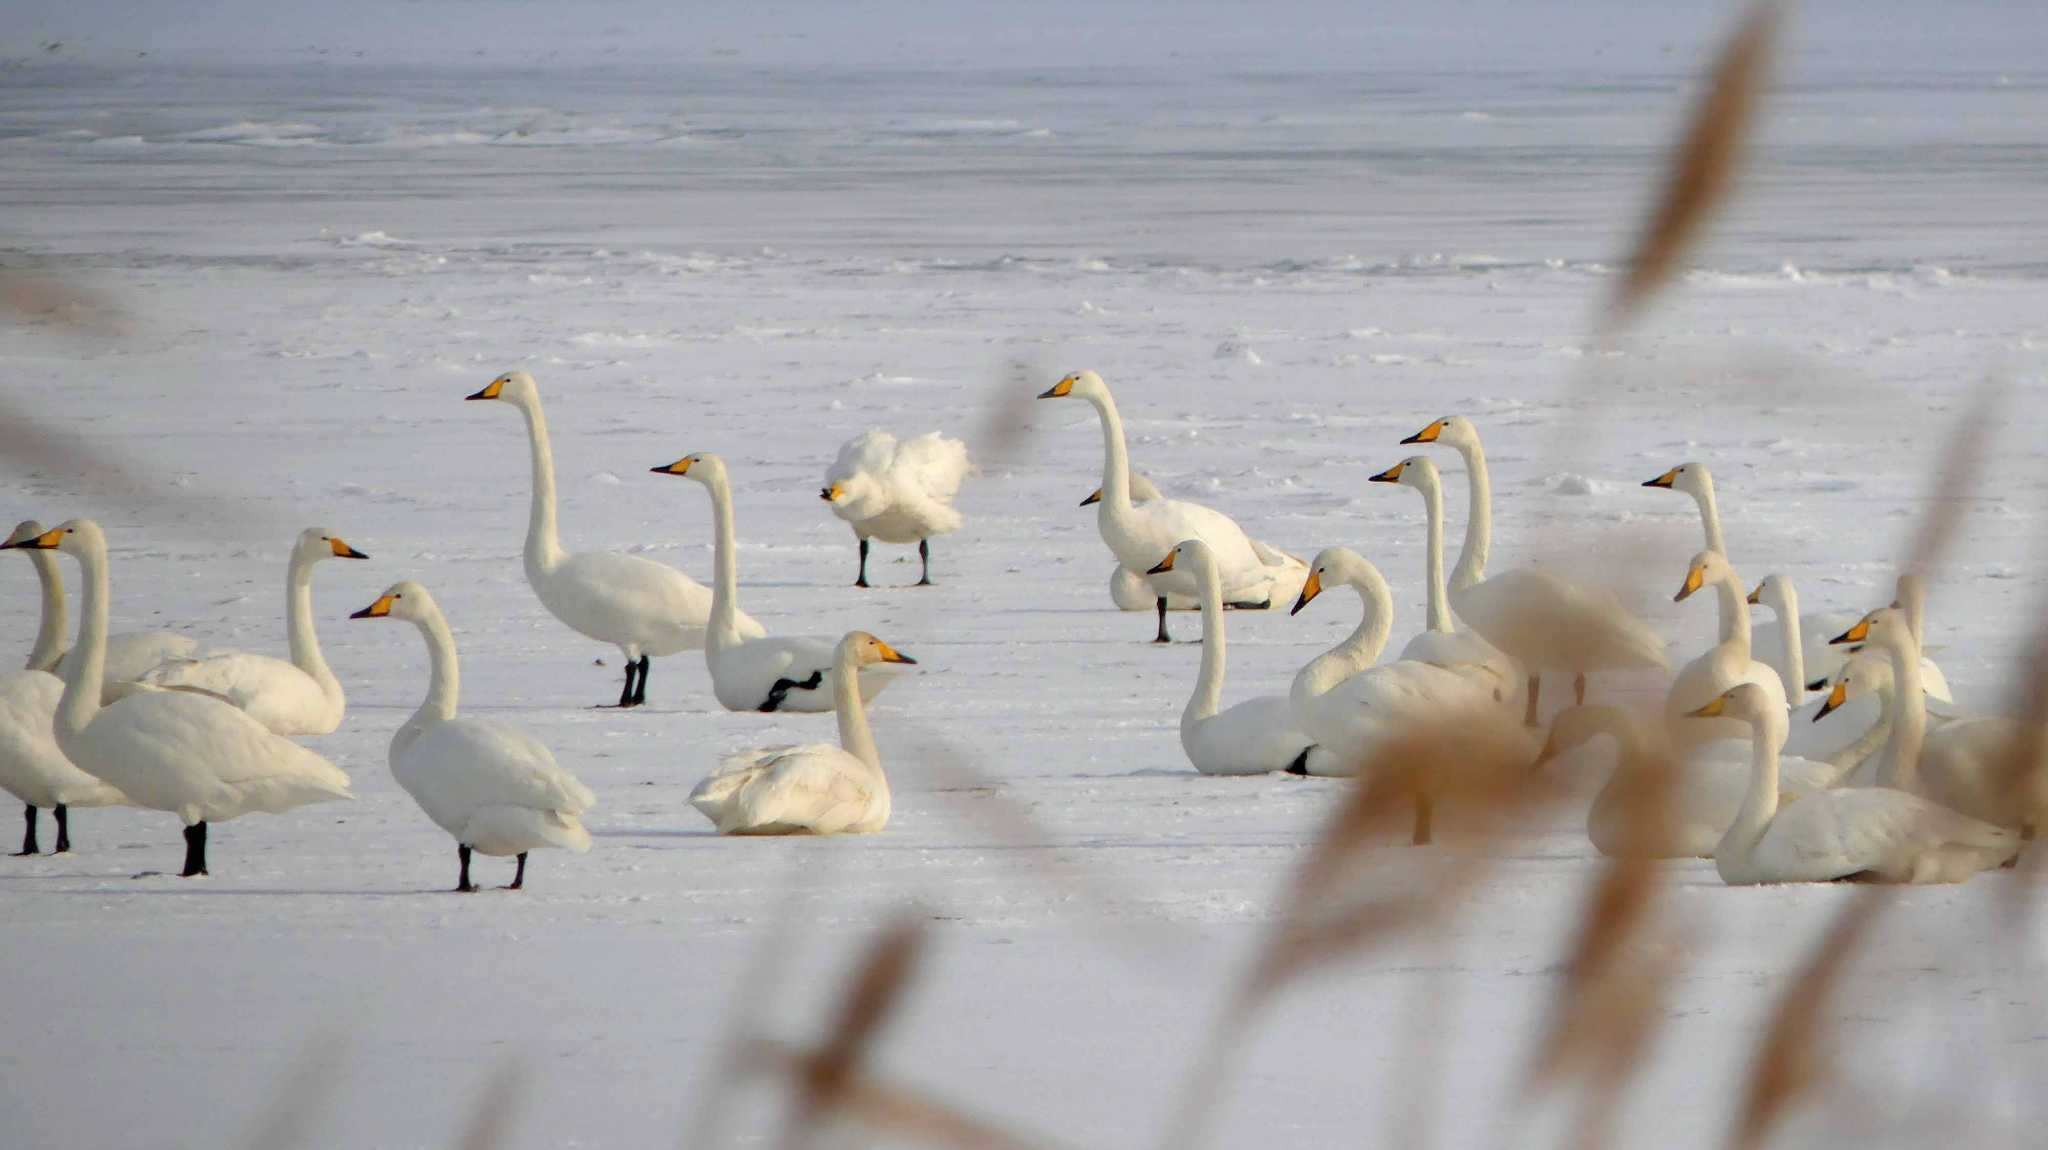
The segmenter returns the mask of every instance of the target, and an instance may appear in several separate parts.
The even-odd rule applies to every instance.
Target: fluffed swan
[[[1162,498],[1135,504],[1131,494],[1127,448],[1120,417],[1109,389],[1093,370],[1068,375],[1040,395],[1039,399],[1082,398],[1096,409],[1104,440],[1104,475],[1097,515],[1099,532],[1122,566],[1134,571],[1147,571],[1160,557],[1184,539],[1199,538],[1210,545],[1216,559],[1227,602],[1243,607],[1271,607],[1275,574],[1240,526],[1225,515],[1198,504]],[[1171,572],[1149,578],[1158,614],[1157,642],[1171,641],[1166,626],[1167,594],[1195,595],[1192,579]]]
[[[2044,793],[2041,763],[2024,760],[2027,747],[2041,744],[2023,720],[2002,716],[1959,718],[1928,732],[1919,649],[1912,635],[1907,608],[1889,607],[1874,611],[1834,641],[1838,644],[1864,643],[1888,656],[1896,683],[1896,719],[1877,774],[1881,785],[1911,792],[1964,815],[2003,827],[2032,831],[2048,818],[2048,793]],[[1841,690],[1838,686],[1816,719],[1832,711]]]
[[[714,823],[719,834],[804,834],[871,833],[884,829],[891,811],[890,791],[860,698],[853,686],[860,667],[881,663],[912,664],[916,662],[867,632],[849,632],[835,648],[833,691],[840,743],[758,748],[729,757],[691,792],[690,803]]]
[[[189,655],[198,649],[198,642],[188,637],[167,631],[146,631],[108,635],[106,664],[107,692],[102,702],[111,702],[129,689],[128,685],[167,658]],[[41,622],[30,668],[47,671],[61,678],[65,673],[69,626],[67,598],[55,558],[32,549],[23,550],[34,562],[40,585]],[[44,526],[30,519],[18,525],[5,542],[18,543],[44,534]]]
[[[1187,540],[1175,547],[1149,574],[1182,569],[1194,575],[1201,599],[1203,646],[1199,675],[1180,722],[1180,741],[1189,760],[1200,773],[1214,775],[1247,775],[1283,771],[1298,774],[1337,774],[1334,763],[1310,761],[1324,759],[1309,736],[1295,727],[1288,696],[1259,696],[1219,711],[1224,681],[1226,641],[1220,581],[1212,553],[1202,540]]]
[[[579,633],[618,647],[627,664],[619,707],[643,704],[651,658],[703,647],[712,603],[711,591],[672,567],[638,556],[615,552],[565,553],[558,538],[554,465],[545,420],[534,378],[522,370],[502,374],[466,400],[500,400],[516,407],[525,418],[531,447],[533,491],[524,555],[525,574],[542,603],[555,617]],[[737,625],[743,637],[757,637],[765,632],[742,612]]]
[[[1704,550],[1693,557],[1674,601],[1683,601],[1704,587],[1712,586],[1718,596],[1721,625],[1721,641],[1682,667],[1665,696],[1664,714],[1672,746],[1682,748],[1707,739],[1741,737],[1741,724],[1732,720],[1716,723],[1701,722],[1691,717],[1694,712],[1740,683],[1754,683],[1784,711],[1788,706],[1779,673],[1751,656],[1747,597],[1737,574],[1722,554]]]
[[[1974,819],[1909,793],[1887,787],[1850,787],[1817,791],[1780,806],[1779,752],[1788,726],[1784,708],[1757,683],[1741,683],[1693,713],[1700,718],[1737,718],[1750,723],[1754,735],[1751,781],[1738,814],[1715,850],[1716,869],[1729,885],[1830,881],[1854,877],[1899,883],[1956,882],[2014,857],[2020,844],[2017,833]]]
[[[345,710],[343,688],[325,661],[318,642],[312,607],[311,580],[313,565],[330,558],[365,559],[369,558],[324,528],[308,528],[297,537],[288,563],[286,613],[289,660],[233,650],[171,659],[143,674],[141,681],[155,687],[202,691],[233,703],[274,733],[283,735],[325,735],[338,728]]]
[[[727,710],[773,712],[778,710],[820,712],[833,708],[831,678],[834,673],[834,646],[823,639],[742,634],[738,627],[737,547],[728,472],[722,457],[708,453],[695,453],[651,471],[695,480],[708,489],[712,505],[715,546],[713,602],[704,650],[716,697]],[[859,678],[863,701],[870,700],[887,683],[889,676],[865,670]]]
[[[251,812],[279,813],[308,803],[351,798],[346,774],[315,753],[273,733],[232,705],[202,693],[144,690],[102,707],[109,583],[105,537],[93,521],[75,518],[30,541],[5,546],[60,550],[75,557],[81,567],[84,604],[75,652],[54,721],[57,741],[73,764],[121,790],[136,806],[176,813],[185,825],[186,856],[182,876],[206,875],[207,825]]]
[[[45,669],[55,664],[63,649],[65,620],[61,597],[54,611],[46,591],[38,633],[24,670],[0,676],[0,786],[25,804],[23,846],[17,857],[39,854],[38,825],[40,807],[51,808],[57,830],[54,854],[69,851],[68,821],[69,807],[115,805],[126,801],[118,789],[72,766],[56,742],[53,723],[64,682]],[[62,583],[54,555],[36,548],[27,551],[45,588]],[[42,535],[46,530],[34,520],[22,523],[6,542],[11,546]]]
[[[917,543],[921,562],[920,586],[930,586],[928,538],[956,531],[964,521],[951,502],[973,468],[964,443],[933,432],[900,441],[888,432],[872,429],[843,444],[826,475],[821,497],[829,504],[834,515],[850,524],[858,540],[859,572],[855,586],[868,587],[866,570],[871,538],[894,544]]]
[[[1444,577],[1444,518],[1441,479],[1434,462],[1423,456],[1412,456],[1369,478],[1371,482],[1399,484],[1417,490],[1423,498],[1426,516],[1427,627],[1404,646],[1399,658],[1429,663],[1484,680],[1506,706],[1521,707],[1526,686],[1522,669],[1517,663],[1476,634],[1458,632],[1452,619]]]
[[[1388,740],[1404,738],[1418,725],[1460,708],[1491,709],[1498,705],[1486,688],[1465,677],[1431,664],[1405,661],[1373,666],[1391,630],[1392,597],[1384,578],[1372,563],[1343,547],[1331,547],[1318,553],[1290,614],[1298,613],[1328,585],[1349,586],[1359,593],[1363,607],[1361,622],[1344,641],[1306,664],[1291,680],[1289,699],[1295,726],[1311,737],[1323,752],[1307,765],[1313,774],[1324,768],[1342,776],[1356,773]]]
[[[469,875],[472,850],[491,856],[517,856],[515,876],[505,889],[521,890],[529,851],[552,847],[587,853],[592,843],[581,817],[597,803],[592,791],[559,765],[546,747],[517,728],[458,717],[460,665],[452,634],[437,603],[420,583],[402,580],[350,619],[391,618],[414,622],[426,642],[432,666],[428,690],[422,704],[392,738],[387,757],[394,777],[430,818],[458,842],[459,875],[457,892],[475,891]]]
[[[1517,660],[1529,672],[1525,721],[1535,726],[1541,670],[1569,671],[1575,675],[1575,702],[1583,703],[1585,675],[1599,670],[1670,667],[1662,639],[1606,588],[1579,584],[1541,568],[1525,568],[1488,578],[1485,573],[1491,543],[1491,486],[1485,455],[1477,430],[1463,415],[1440,418],[1401,442],[1445,445],[1459,452],[1468,469],[1469,511],[1464,545],[1450,580],[1450,604],[1460,619],[1498,649]]]

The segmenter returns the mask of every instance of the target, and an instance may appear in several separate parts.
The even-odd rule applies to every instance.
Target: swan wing
[[[796,747],[767,749],[727,760],[718,773],[699,784],[698,792],[711,792],[714,782],[723,780],[729,793],[714,818],[720,833],[835,833],[862,821],[877,797],[868,766],[836,745],[815,744]],[[705,809],[693,792],[692,803]]]
[[[1261,774],[1288,769],[1298,763],[1314,741],[1295,726],[1288,699],[1283,696],[1262,696],[1240,702],[1196,723],[1182,726],[1182,745],[1191,763],[1202,774],[1225,775]]]
[[[500,724],[458,719],[430,724],[393,762],[394,777],[429,811],[472,811],[486,807],[520,807],[536,811],[581,815],[596,805],[596,796],[580,780],[560,766],[547,748],[522,730]]]
[[[0,787],[29,805],[38,807],[115,805],[127,801],[117,788],[75,767],[57,744],[52,725],[64,685],[54,676],[43,671],[19,671],[0,676]]]
[[[1828,790],[1786,803],[1770,824],[1752,856],[1759,868],[1783,881],[1822,881],[1867,872],[1895,881],[1953,881],[1998,862],[2018,850],[2018,834],[1966,816],[1906,792],[1880,787]]]
[[[254,811],[277,813],[310,802],[352,798],[347,774],[318,754],[271,732],[239,709],[208,696],[186,692],[145,690],[105,707],[69,745],[73,760],[121,789],[140,805],[177,812],[189,821],[230,818]]]
[[[922,501],[945,504],[954,498],[965,479],[974,471],[965,443],[936,432],[931,432],[902,441],[897,445],[892,462],[892,472],[902,486],[909,488]]]
[[[152,668],[137,680],[152,687],[198,692],[224,700],[250,714],[272,731],[283,734],[324,734],[333,731],[341,719],[339,708],[332,706],[316,680],[288,660],[244,652],[226,652],[198,657],[176,657]]]

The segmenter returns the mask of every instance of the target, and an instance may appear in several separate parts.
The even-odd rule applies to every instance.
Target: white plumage
[[[861,569],[855,585],[867,587],[866,566],[870,538],[893,544],[918,543],[923,570],[919,585],[930,584],[928,539],[958,530],[964,519],[951,504],[965,478],[974,471],[964,442],[933,432],[902,440],[883,430],[870,430],[843,444],[827,473],[821,495],[836,516],[849,524],[857,537]]]
[[[1720,623],[1720,641],[1681,668],[1666,695],[1664,712],[1670,744],[1680,748],[1715,738],[1739,738],[1745,733],[1742,724],[1734,721],[1704,722],[1689,716],[1740,683],[1754,683],[1782,711],[1788,708],[1782,681],[1777,671],[1751,657],[1748,606],[1742,582],[1724,556],[1715,551],[1701,551],[1693,557],[1675,601],[1682,601],[1704,587],[1712,586],[1717,594]]]
[[[102,702],[110,702],[131,690],[132,681],[169,658],[191,655],[199,647],[195,640],[171,632],[151,631],[108,635],[106,646],[105,668],[106,688]],[[32,560],[40,585],[40,626],[28,666],[62,677],[67,671],[68,609],[63,582],[54,556],[34,548],[21,549]],[[20,523],[5,541],[7,545],[20,545],[45,533],[45,527],[33,519]]]

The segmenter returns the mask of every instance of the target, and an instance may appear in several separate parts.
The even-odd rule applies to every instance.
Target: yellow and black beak
[[[1098,487],[1080,502],[1079,506],[1084,507],[1092,505],[1101,501],[1102,497],[1102,489]]]
[[[1725,709],[1727,696],[1724,694],[1717,697],[1702,707],[1687,713],[1688,717],[1707,718],[1713,718],[1722,715]]]
[[[337,557],[353,559],[366,559],[371,558],[366,554],[358,551],[349,545],[339,537],[331,537],[330,544],[333,555]]]
[[[1673,468],[1659,476],[1642,484],[1645,487],[1670,489],[1674,487],[1676,479],[1679,474],[1679,468]]]
[[[651,473],[666,474],[680,476],[686,475],[690,469],[693,461],[690,457],[685,457],[670,464],[651,468]]]
[[[1674,602],[1683,601],[1699,590],[1703,585],[1704,571],[1702,567],[1696,564],[1689,568],[1686,578],[1680,589],[1674,596]]]
[[[393,602],[393,595],[385,594],[369,606],[353,613],[348,617],[352,619],[380,618],[389,616]]]
[[[884,662],[911,665],[915,665],[917,660],[894,649],[877,638],[876,642]]]
[[[1871,616],[1867,615],[1841,635],[1835,637],[1829,641],[1831,645],[1860,644],[1867,642],[1871,625]]]
[[[1063,378],[1052,387],[1036,397],[1040,399],[1060,398],[1069,396],[1071,392],[1077,377],[1072,374]]]
[[[1760,605],[1764,584],[1760,583],[1747,595],[1747,602],[1752,605]]]
[[[1825,701],[1813,716],[1813,721],[1817,722],[1844,704],[1847,700],[1846,682],[1837,682],[1829,693]]]
[[[465,397],[466,401],[487,400],[494,400],[499,398],[504,385],[504,379],[501,377],[494,380],[482,389]]]
[[[1446,420],[1440,419],[1433,422],[1417,433],[1401,440],[1400,444],[1420,444],[1437,442],[1446,424]]]
[[[1372,482],[1391,483],[1398,482],[1407,464],[1405,460],[1397,463],[1383,472],[1370,476],[1368,480]]]
[[[1160,562],[1149,569],[1146,574],[1158,574],[1174,570],[1176,552],[1170,551]]]
[[[0,548],[11,549],[26,549],[47,550],[56,549],[61,541],[63,533],[60,529],[52,529],[36,537],[8,543],[0,544]]]
[[[1310,602],[1320,595],[1322,590],[1319,572],[1312,571],[1304,583],[1296,600],[1289,612],[1290,616],[1296,614]]]
[[[820,494],[821,499],[828,502],[835,502],[844,496],[844,489],[842,485],[836,483],[821,489]]]

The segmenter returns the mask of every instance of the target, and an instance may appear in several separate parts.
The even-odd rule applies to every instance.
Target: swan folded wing
[[[0,677],[0,786],[31,806],[102,806],[122,804],[127,800],[117,788],[75,767],[55,743],[52,725],[64,685],[52,675],[39,671],[18,671]]]
[[[836,833],[858,823],[867,814],[875,796],[871,785],[858,774],[865,766],[842,749],[829,743],[783,748],[767,748],[726,759],[717,773],[700,783],[690,801],[715,821],[721,833]],[[706,807],[714,793],[725,798],[714,812]]]
[[[574,627],[603,640],[617,642],[616,636],[635,633],[656,626],[702,628],[711,616],[712,591],[673,567],[636,555],[613,552],[585,552],[567,557],[549,582],[551,586],[574,585],[575,601],[550,608]],[[742,637],[757,637],[766,631],[742,610],[736,619]]]
[[[353,799],[347,774],[318,754],[271,732],[235,707],[204,695],[167,691],[143,691],[104,709],[79,737],[84,747],[80,760],[117,767],[108,779],[144,805],[176,811],[189,820],[227,818],[250,812],[279,813],[310,802]],[[151,801],[160,784],[169,788],[168,801]]]
[[[1896,881],[1957,881],[2013,855],[2019,847],[2018,834],[1966,816],[1911,794],[1883,787],[1832,790],[1800,798],[1781,807],[1757,850],[1765,867],[1790,879],[1824,880],[1868,872]]]
[[[579,815],[594,807],[597,799],[587,786],[558,764],[549,749],[521,730],[496,724],[459,719],[433,725],[413,743],[404,756],[408,767],[400,781],[429,810],[504,806]]]
[[[1119,555],[1123,565],[1137,571],[1146,571],[1183,539],[1198,538],[1208,545],[1215,559],[1226,600],[1232,599],[1232,593],[1253,589],[1263,590],[1272,577],[1242,528],[1231,518],[1207,506],[1184,501],[1163,499],[1133,505],[1130,517],[1134,547]]]
[[[1414,636],[1403,648],[1399,660],[1430,664],[1459,674],[1498,694],[1498,701],[1513,702],[1525,688],[1519,670],[1508,657],[1479,636],[1461,632],[1424,631]]]
[[[227,652],[199,657],[176,657],[158,664],[135,681],[162,689],[196,692],[220,699],[246,711],[259,706],[265,711],[283,714],[317,713],[326,710],[326,700],[317,683],[295,664],[283,659],[246,652]]]
[[[1208,718],[1197,721],[1183,736],[1184,749],[1199,773],[1215,775],[1249,775],[1284,770],[1292,766],[1313,743],[1313,738],[1295,727],[1289,698],[1282,696],[1260,696],[1237,703]]]

